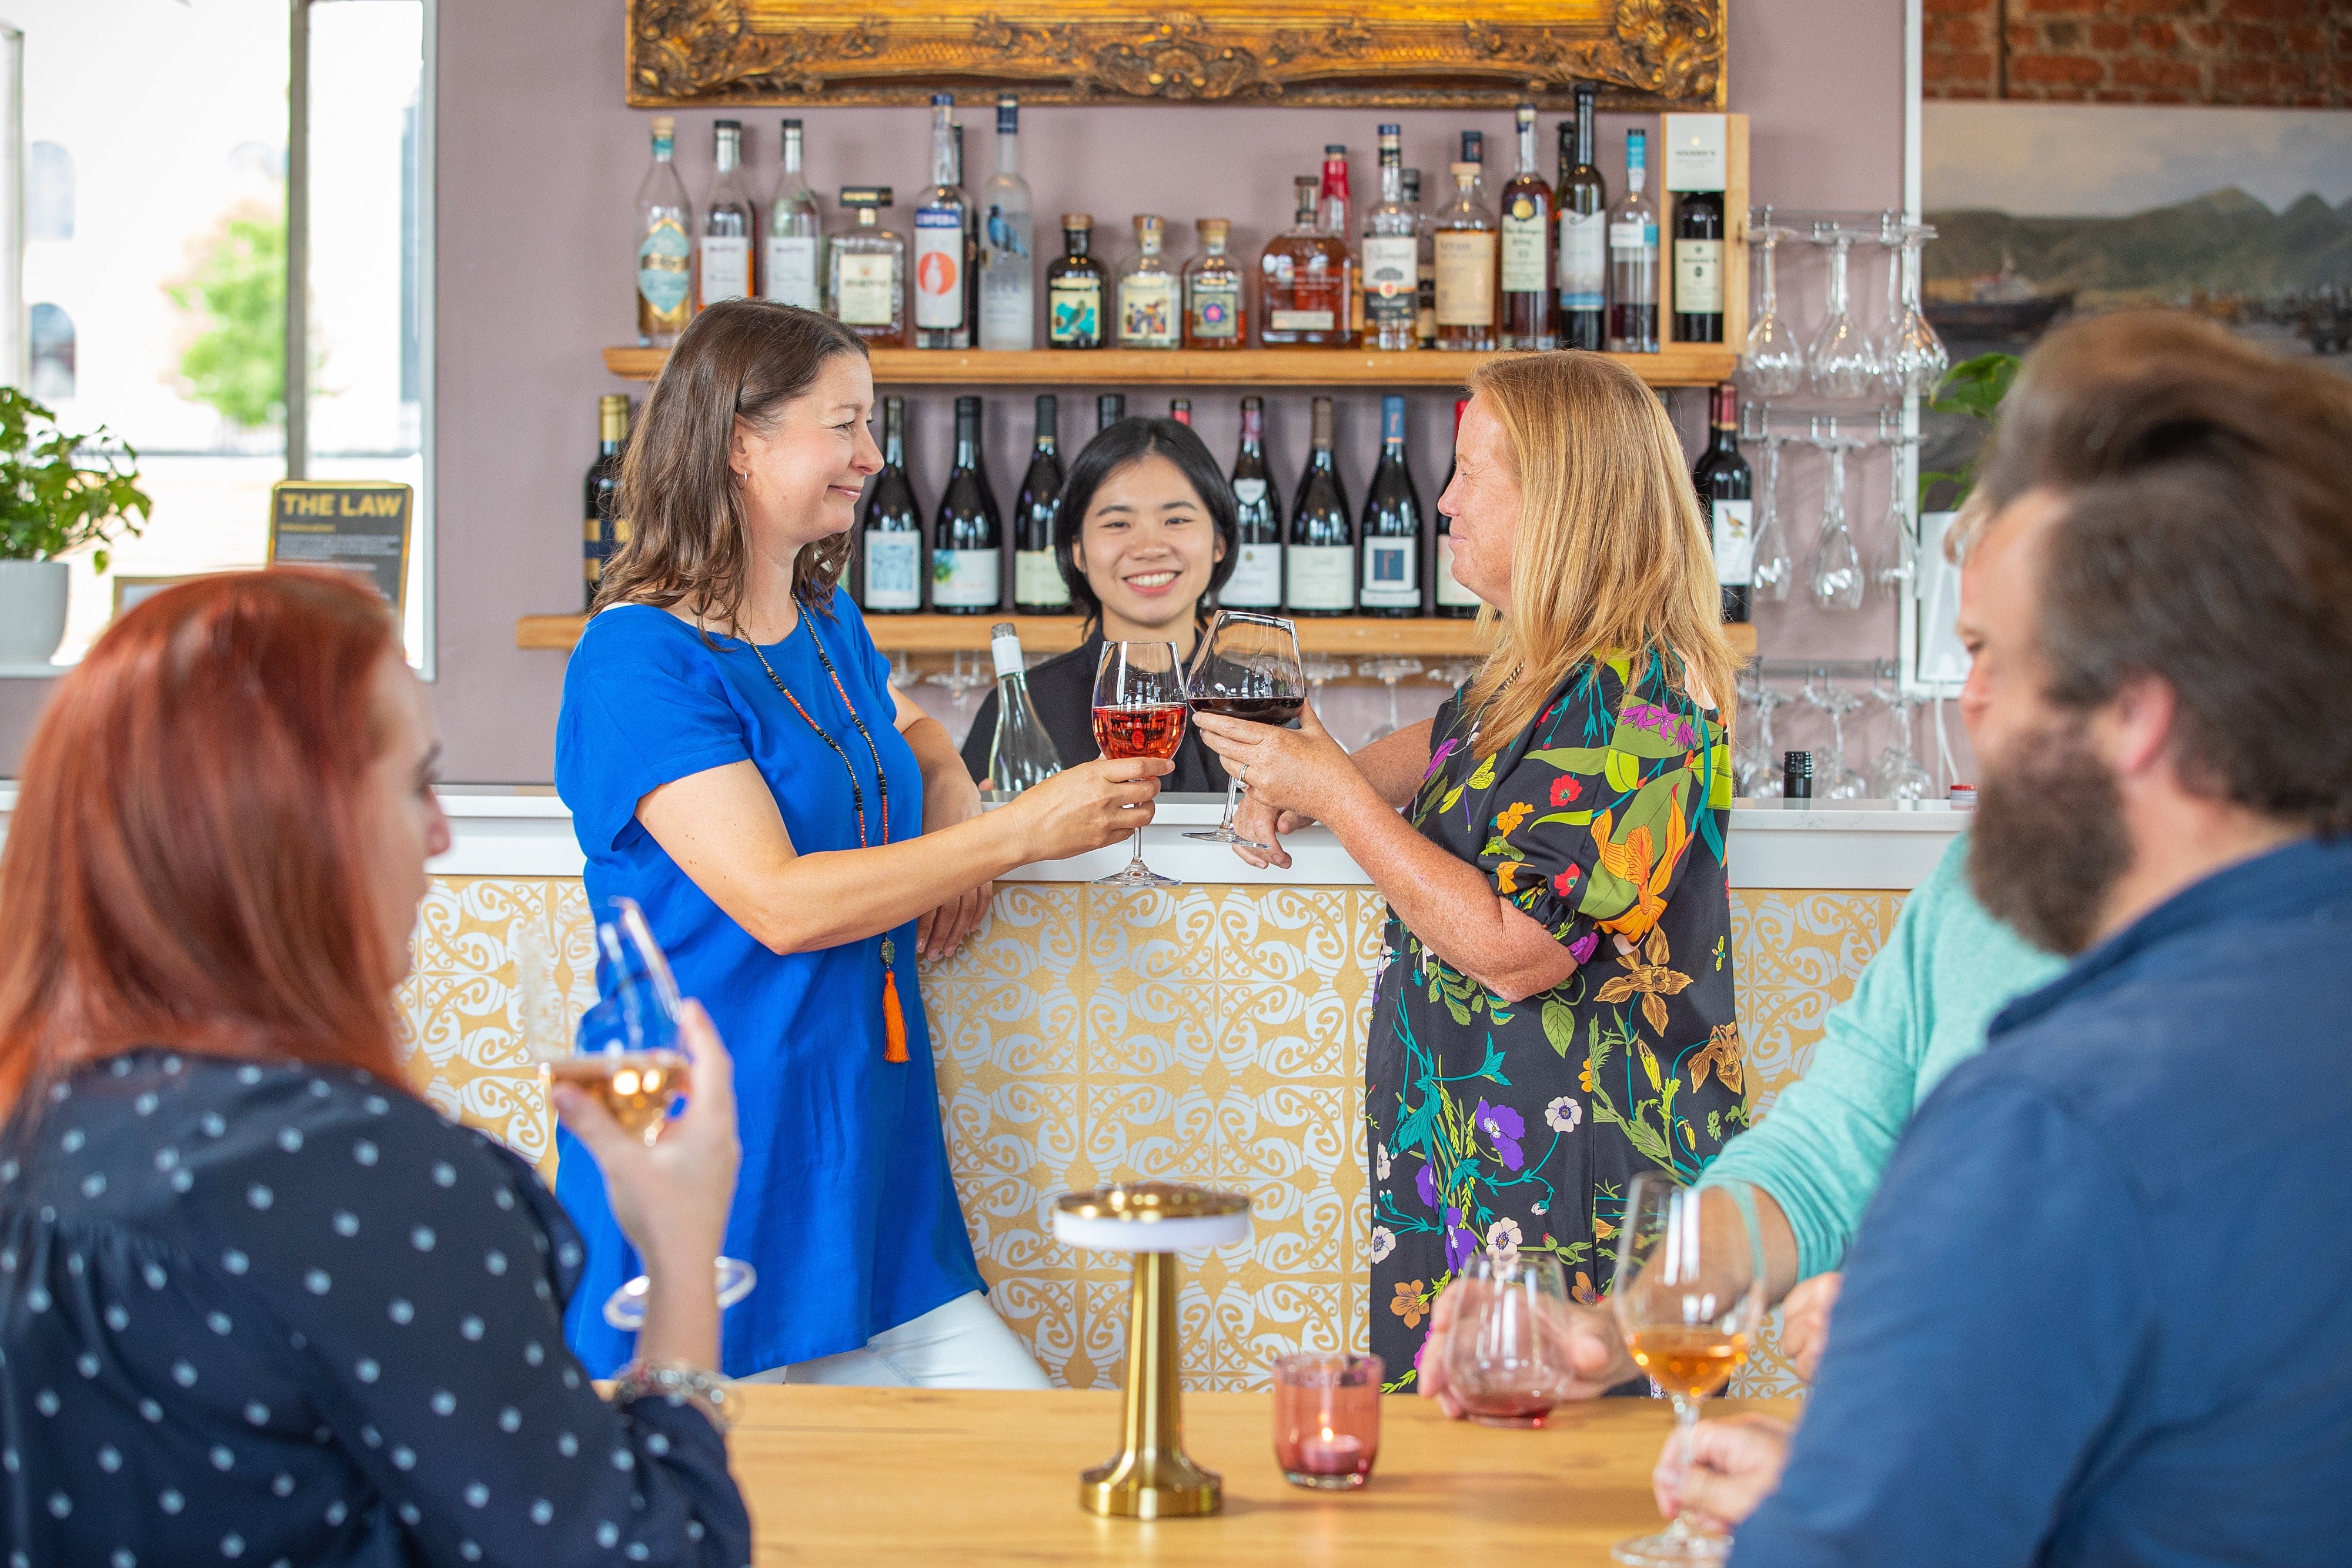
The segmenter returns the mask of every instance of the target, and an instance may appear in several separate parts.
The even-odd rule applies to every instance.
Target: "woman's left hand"
[[[983,920],[992,900],[992,882],[985,882],[948,900],[918,919],[916,936],[918,960],[937,961],[952,956],[966,938]],[[959,760],[951,776],[927,781],[924,832],[935,832],[979,816],[982,809],[976,787],[971,785]]]
[[[1298,730],[1196,712],[1192,718],[1205,743],[1219,756],[1228,772],[1238,778],[1252,801],[1265,810],[1329,821],[1339,801],[1369,788],[1348,754],[1322,726],[1311,705],[1302,705]]]

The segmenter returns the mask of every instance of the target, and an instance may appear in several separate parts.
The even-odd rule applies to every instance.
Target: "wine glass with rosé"
[[[1172,758],[1182,739],[1188,718],[1185,678],[1175,644],[1165,642],[1108,642],[1103,648],[1094,688],[1092,716],[1094,732],[1101,755],[1108,758]],[[1139,888],[1178,885],[1180,881],[1153,872],[1143,861],[1141,826],[1135,830],[1131,862],[1118,872],[1096,880],[1097,885]]]

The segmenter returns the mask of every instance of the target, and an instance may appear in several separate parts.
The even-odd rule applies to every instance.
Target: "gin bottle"
[[[730,298],[750,298],[752,292],[752,245],[756,226],[753,208],[746,194],[740,172],[741,130],[740,122],[724,119],[714,123],[714,177],[703,225],[700,251],[700,309]]]
[[[1608,350],[1613,352],[1658,352],[1658,225],[1655,206],[1644,196],[1646,135],[1642,130],[1627,131],[1627,194],[1612,209],[1609,222],[1610,287]]]
[[[638,234],[636,284],[638,337],[640,347],[671,349],[692,318],[692,208],[674,162],[675,118],[662,115],[652,121],[653,163],[637,192]]]
[[[814,311],[823,308],[824,254],[823,222],[819,201],[803,178],[803,135],[802,120],[787,118],[782,121],[782,169],[766,225],[764,296],[769,299]]]

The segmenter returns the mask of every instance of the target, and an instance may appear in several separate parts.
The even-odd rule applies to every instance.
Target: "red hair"
[[[292,1057],[364,1068],[399,1085],[387,952],[369,894],[362,835],[362,790],[383,744],[372,685],[379,662],[399,651],[389,609],[368,587],[338,571],[286,568],[216,576],[159,591],[124,614],[58,686],[33,736],[0,868],[0,1115],[47,1082],[127,1051],[153,1045],[242,1057]]]

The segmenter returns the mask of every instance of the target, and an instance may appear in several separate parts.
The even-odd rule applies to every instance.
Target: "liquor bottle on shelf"
[[[998,717],[992,746],[988,779],[996,790],[1014,795],[1060,771],[1064,764],[1033,703],[1025,684],[1025,661],[1015,625],[1004,621],[991,628],[991,653],[997,679]]]
[[[964,350],[971,347],[971,322],[966,310],[965,233],[971,220],[971,204],[962,190],[959,142],[953,120],[951,94],[932,94],[931,185],[919,200],[915,215],[913,267],[915,348]]]
[[[1057,400],[1054,394],[1042,394],[1035,399],[1035,436],[1032,458],[1022,483],[1015,507],[1014,608],[1023,614],[1055,614],[1068,612],[1070,593],[1059,569],[1055,542],[1055,532],[1065,474],[1057,455]]]
[[[1351,246],[1354,233],[1351,193],[1346,146],[1329,142],[1325,148],[1318,200],[1318,225],[1323,232],[1339,239],[1345,246]],[[1345,297],[1346,322],[1349,347],[1361,339],[1363,301],[1359,286],[1351,281]]]
[[[1421,170],[1407,167],[1403,172],[1403,199],[1414,214],[1417,257],[1415,334],[1417,348],[1434,349],[1436,340],[1434,235],[1435,215],[1422,204],[1423,186]]]
[[[1499,341],[1501,349],[1547,350],[1558,346],[1554,320],[1554,275],[1552,267],[1552,191],[1537,169],[1536,106],[1523,102],[1516,107],[1517,162],[1514,176],[1502,191],[1499,227],[1501,301]]]
[[[1661,142],[1664,149],[1663,188],[1671,193],[1674,205],[1672,302],[1675,341],[1719,343],[1724,340],[1725,159],[1726,117],[1713,114],[1677,114],[1663,119]]]
[[[1339,479],[1333,449],[1333,401],[1328,397],[1316,397],[1312,404],[1312,443],[1310,457],[1293,506],[1286,558],[1288,609],[1292,614],[1320,617],[1347,615],[1355,609],[1355,540],[1351,517]]]
[[[1495,221],[1478,197],[1482,165],[1469,156],[1476,132],[1463,133],[1465,158],[1450,166],[1455,189],[1453,201],[1437,215],[1434,237],[1436,277],[1437,347],[1442,350],[1484,351],[1496,347],[1496,235]]]
[[[741,158],[741,126],[738,120],[723,120],[714,122],[714,176],[701,235],[699,309],[730,298],[753,296],[752,245],[757,222],[740,172]]]
[[[800,119],[782,120],[782,171],[770,207],[765,234],[763,294],[768,299],[811,310],[823,309],[823,222],[819,202],[803,179],[803,127]]]
[[[1047,345],[1055,349],[1097,349],[1105,345],[1106,274],[1101,263],[1088,255],[1092,217],[1086,214],[1066,214],[1063,215],[1064,254],[1048,267],[1046,276],[1048,320]]]
[[[1559,149],[1560,177],[1556,199],[1559,236],[1557,268],[1559,309],[1559,345],[1566,348],[1601,351],[1605,345],[1608,262],[1606,229],[1608,200],[1604,179],[1596,165],[1595,115],[1598,90],[1589,82],[1576,86],[1574,120],[1560,126]]]
[[[1750,465],[1738,451],[1737,394],[1729,383],[1717,386],[1712,396],[1712,442],[1695,465],[1693,476],[1702,513],[1710,526],[1724,622],[1738,624],[1749,622],[1753,557],[1753,477]]]
[[[1368,489],[1360,527],[1362,566],[1360,601],[1365,614],[1396,617],[1417,616],[1423,605],[1419,565],[1423,550],[1423,512],[1409,470],[1405,446],[1405,399],[1400,394],[1386,394],[1382,400],[1382,453]]]
[[[1452,570],[1454,552],[1451,517],[1440,509],[1435,519],[1431,613],[1442,618],[1475,619],[1482,601],[1454,579]],[[1457,445],[1462,418],[1470,400],[1465,397],[1455,400],[1453,423]],[[1440,490],[1439,504],[1442,509],[1444,494],[1453,486],[1456,465],[1450,459],[1446,478]]]
[[[996,172],[982,186],[977,202],[981,232],[979,278],[980,347],[986,350],[1026,350],[1034,347],[1035,300],[1031,190],[1020,172],[1017,99],[1009,93],[997,98]]]
[[[966,198],[963,259],[964,318],[973,345],[978,343],[980,304],[981,219],[978,204]],[[960,120],[951,122],[957,183],[962,186],[967,167],[965,128]]]
[[[1283,523],[1277,497],[1273,492],[1264,450],[1264,404],[1261,397],[1250,396],[1242,399],[1240,447],[1230,479],[1236,504],[1235,565],[1217,597],[1221,608],[1278,610],[1284,602]]]
[[[1379,200],[1366,213],[1361,223],[1358,272],[1361,288],[1362,347],[1384,350],[1408,350],[1418,347],[1416,334],[1418,258],[1417,213],[1404,202],[1400,125],[1384,123],[1379,127]]]
[[[1318,222],[1318,179],[1301,175],[1294,181],[1296,202],[1294,226],[1268,242],[1261,256],[1261,345],[1268,347],[1349,347],[1349,298],[1353,290],[1353,257],[1346,236],[1325,234]]]
[[[1213,350],[1243,349],[1248,345],[1244,272],[1227,252],[1231,222],[1220,217],[1195,220],[1202,251],[1183,267],[1184,348]]]
[[[841,206],[856,214],[854,226],[827,244],[827,311],[873,347],[900,348],[907,345],[907,245],[902,235],[878,224],[879,210],[892,206],[893,192],[887,186],[843,186],[838,194]]]
[[[1117,287],[1118,346],[1123,349],[1175,349],[1181,345],[1181,279],[1162,257],[1163,222],[1158,215],[1146,214],[1133,217],[1139,252],[1119,267]]]
[[[1658,352],[1657,315],[1658,228],[1655,207],[1644,196],[1646,137],[1642,130],[1631,130],[1626,136],[1627,194],[1612,211],[1608,227],[1610,262],[1609,352]]]
[[[584,609],[593,612],[604,569],[618,546],[621,523],[616,515],[620,474],[629,423],[630,402],[625,394],[604,394],[599,399],[599,455],[586,472],[583,539]]]
[[[883,465],[868,495],[860,531],[858,602],[866,615],[918,613],[923,607],[924,522],[905,463],[905,406],[903,398],[893,394],[883,399]]]
[[[974,395],[956,398],[954,462],[934,523],[930,578],[933,610],[949,614],[999,613],[1003,608],[1002,555],[1004,540],[999,511],[985,474],[981,450],[982,399]]]
[[[1192,425],[1192,403],[1188,398],[1171,398],[1170,405],[1169,417],[1177,423],[1188,427]]]
[[[1099,394],[1097,398],[1097,434],[1108,429],[1125,416],[1125,399],[1122,393]]]
[[[637,193],[636,310],[639,346],[671,349],[692,316],[692,209],[674,161],[675,117],[660,115],[652,121],[652,164]]]

